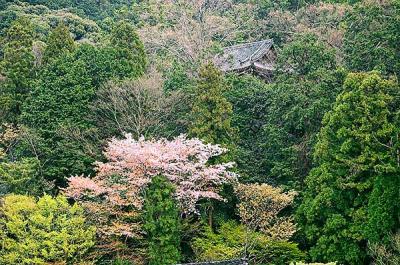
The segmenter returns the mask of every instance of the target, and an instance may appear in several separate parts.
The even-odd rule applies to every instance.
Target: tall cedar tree
[[[32,52],[33,36],[33,28],[28,19],[17,19],[8,30],[5,38],[4,53],[3,59],[0,63],[0,120],[1,122],[16,123],[21,113],[21,107],[28,94],[35,76],[34,67],[34,56]],[[5,79],[3,82],[1,76],[2,75]]]
[[[65,185],[65,178],[71,175],[92,173],[92,164],[99,155],[100,144],[95,123],[91,116],[90,103],[94,100],[96,91],[101,85],[110,80],[135,77],[143,74],[146,58],[144,52],[126,49],[126,35],[138,36],[133,31],[120,35],[116,34],[112,35],[114,46],[98,47],[87,44],[83,44],[71,53],[66,48],[63,53],[58,55],[58,58],[53,58],[42,70],[36,86],[33,89],[29,101],[24,104],[22,119],[25,125],[33,129],[41,139],[35,147],[35,153],[44,165],[42,169],[45,177],[49,180],[55,180],[57,185],[61,186]],[[143,44],[137,39],[138,50],[143,50]],[[68,47],[67,43],[59,46]],[[59,34],[51,34],[55,38]],[[138,56],[130,56],[134,53]],[[145,58],[139,58],[139,54]],[[68,36],[68,32],[63,33]]]
[[[180,260],[181,257],[179,248],[180,242],[180,222],[179,211],[174,200],[173,196],[175,189],[168,179],[162,176],[155,176],[147,189],[144,204],[144,223],[143,227],[147,236],[148,248],[149,264],[152,265],[177,264]]]
[[[195,89],[195,97],[191,113],[192,119],[192,123],[189,128],[189,135],[199,138],[208,143],[219,144],[229,148],[232,144],[232,140],[234,135],[234,130],[231,126],[232,106],[230,102],[225,98],[224,94],[227,89],[222,73],[212,64],[210,63],[203,65],[200,69],[198,83]]]
[[[127,68],[132,69],[130,77],[134,78],[142,75],[146,69],[147,63],[147,59],[143,43],[136,32],[134,27],[127,22],[119,22],[112,30],[110,39],[111,41],[111,46],[118,51],[118,57],[127,58],[119,63],[123,64]]]
[[[201,139],[206,143],[219,144],[229,150],[229,153],[214,159],[210,163],[221,161],[233,161],[235,144],[235,129],[231,126],[232,114],[233,114],[232,105],[225,96],[227,89],[227,85],[222,74],[211,62],[202,66],[200,69],[197,85],[195,88],[195,97],[190,115],[192,122],[189,126],[189,135]],[[208,223],[211,228],[213,226],[213,222],[216,217],[226,215],[225,211],[230,209],[224,209],[224,207],[218,207],[218,202],[208,201],[202,205],[205,213],[208,217]],[[214,215],[214,208],[218,208],[220,210]]]
[[[400,92],[397,82],[390,80],[384,80],[378,73],[370,73],[349,74],[344,84],[344,91],[338,97],[332,110],[325,115],[322,128],[319,134],[317,143],[315,147],[315,162],[317,166],[312,170],[306,179],[306,188],[304,194],[304,199],[298,210],[297,217],[311,248],[309,252],[313,260],[324,261],[334,260],[342,264],[367,264],[366,246],[368,241],[373,242],[385,242],[390,233],[399,227],[399,202],[400,179],[399,152],[400,144],[399,140],[400,128],[399,120]]]
[[[46,63],[53,59],[55,59],[62,55],[66,53],[72,53],[75,48],[75,44],[73,39],[67,26],[62,23],[60,23],[51,33],[47,42],[47,45],[45,49],[44,54],[43,61]]]

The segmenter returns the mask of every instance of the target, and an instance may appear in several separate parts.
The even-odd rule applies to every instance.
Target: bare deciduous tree
[[[254,4],[239,4],[232,1],[202,0],[153,0],[146,7],[146,17],[142,17],[144,24],[139,30],[140,35],[152,57],[161,51],[165,51],[169,54],[187,63],[195,64],[209,59],[218,44],[230,44],[239,42],[241,37],[258,31],[254,24],[256,21],[254,16],[256,12]]]
[[[163,79],[159,73],[153,71],[137,80],[128,80],[121,83],[109,83],[101,88],[97,93],[97,99],[94,103],[93,108],[95,112],[95,119],[100,128],[104,128],[102,133],[106,137],[114,136],[116,134],[132,133],[136,139],[142,136],[150,136],[156,134],[161,131],[165,124],[169,120],[173,107],[180,102],[181,96],[180,92],[172,92],[168,94],[164,93],[163,88]]]
[[[258,24],[261,26],[260,30],[265,35],[276,38],[275,42],[281,42],[285,43],[291,41],[296,34],[312,33],[319,37],[318,39],[336,50],[337,54],[337,59],[340,63],[343,55],[341,54],[343,42],[343,38],[345,30],[342,26],[342,22],[344,21],[346,12],[351,9],[351,6],[344,4],[319,3],[317,4],[310,4],[294,12],[286,10],[273,10],[264,18],[262,23]]]

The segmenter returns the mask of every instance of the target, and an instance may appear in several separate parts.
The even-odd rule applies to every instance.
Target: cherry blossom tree
[[[235,181],[237,177],[234,173],[229,171],[234,163],[229,163],[210,165],[208,162],[210,158],[224,154],[227,150],[217,145],[205,144],[197,139],[188,139],[184,136],[180,136],[170,141],[166,139],[154,140],[146,140],[142,138],[136,140],[128,133],[125,139],[111,139],[104,153],[108,162],[96,162],[97,173],[93,178],[81,176],[74,176],[69,179],[69,187],[64,190],[67,196],[81,202],[96,220],[100,232],[104,235],[115,235],[133,237],[140,235],[140,225],[133,221],[142,208],[145,189],[153,177],[163,174],[175,187],[175,197],[183,215],[197,213],[196,204],[202,199],[209,199],[224,200],[218,193],[222,184]]]

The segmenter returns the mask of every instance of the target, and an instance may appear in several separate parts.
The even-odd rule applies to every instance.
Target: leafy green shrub
[[[305,255],[300,251],[295,243],[283,241],[273,241],[261,233],[250,231],[243,225],[239,225],[232,221],[222,224],[215,234],[209,227],[206,227],[202,237],[195,238],[192,244],[192,247],[196,256],[197,260],[201,261],[218,260],[240,258],[246,255],[248,256],[251,264],[285,265],[292,261],[296,261],[304,259]]]
[[[37,201],[32,197],[19,195],[8,195],[1,200],[0,213],[0,264],[16,264],[21,265],[30,264],[48,264],[48,262],[69,262],[76,264],[90,247],[94,245],[95,228],[86,224],[82,208],[76,204],[69,206],[67,199],[63,196],[53,197],[46,195],[42,197]]]
[[[44,185],[43,181],[37,173],[38,164],[38,160],[34,158],[24,158],[20,161],[16,161],[12,162],[8,161],[3,162],[0,156],[0,196],[10,192],[14,193],[23,194],[39,194],[44,187],[40,186]]]

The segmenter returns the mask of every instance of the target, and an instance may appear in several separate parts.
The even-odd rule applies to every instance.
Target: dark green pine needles
[[[180,261],[180,226],[179,211],[173,198],[173,194],[175,189],[165,176],[157,176],[153,178],[146,192],[144,204],[144,210],[143,219],[144,223],[143,227],[147,235],[149,265],[158,265],[175,264]]]

